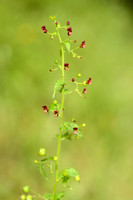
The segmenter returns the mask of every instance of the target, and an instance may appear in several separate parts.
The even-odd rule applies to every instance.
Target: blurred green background
[[[59,59],[59,45],[57,39],[50,41],[48,35],[42,33],[40,26],[45,25],[49,30],[54,31],[54,27],[49,17],[51,14],[57,16],[57,20],[64,24],[69,20],[73,29],[73,34],[70,39],[76,39],[78,46],[84,39],[86,42],[86,48],[77,52],[84,58],[81,60],[74,59],[68,54],[66,61],[70,63],[70,69],[66,74],[68,80],[80,72],[86,80],[92,76],[93,83],[88,89],[87,98],[84,100],[76,94],[66,96],[65,104],[66,108],[65,113],[65,120],[70,121],[72,117],[76,118],[77,124],[86,123],[88,126],[83,129],[84,139],[70,142],[66,141],[63,142],[61,155],[61,169],[65,167],[74,167],[80,172],[81,178],[81,182],[76,184],[72,184],[73,190],[67,192],[66,200],[129,200],[133,199],[133,127],[132,123],[133,111],[133,32],[132,1],[127,1],[83,0],[63,1],[59,0],[55,1],[51,0],[47,1],[43,0],[1,0],[0,3],[0,110],[0,199],[9,200],[20,199],[23,185],[29,185],[38,192],[43,193],[51,191],[53,184],[52,176],[49,182],[44,181],[39,171],[34,163],[34,159],[39,159],[37,154],[40,147],[45,147],[49,155],[55,154],[56,144],[55,136],[58,131],[59,120],[51,116],[44,115],[41,105],[50,105],[54,84],[59,77],[60,72],[50,73],[49,71],[55,59]]]

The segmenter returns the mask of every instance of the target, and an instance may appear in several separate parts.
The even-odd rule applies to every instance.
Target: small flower
[[[58,25],[58,22],[55,22],[56,25]]]
[[[75,82],[75,80],[76,79],[72,78],[72,82]]]
[[[58,117],[58,111],[57,110],[55,111],[54,112],[55,117]]]
[[[48,106],[42,106],[44,113],[48,114],[46,113],[49,111],[47,107]]]
[[[85,44],[86,46],[85,42],[84,40],[80,46],[81,48],[85,48]]]
[[[87,82],[85,83],[90,85],[92,82],[92,78],[90,78],[86,81]]]
[[[66,24],[69,25],[70,25],[70,22],[68,20]]]
[[[47,32],[46,26],[42,26],[41,28],[44,33],[48,33]]]
[[[77,133],[78,128],[76,127],[73,128],[73,129],[75,136]]]
[[[84,95],[85,94],[87,93],[87,89],[85,87],[83,90]]]
[[[68,27],[70,28],[67,28],[68,34],[70,37],[72,34],[72,27]]]
[[[64,68],[67,72],[69,69],[69,63],[64,63]]]
[[[76,40],[72,41],[75,43],[76,43]]]
[[[52,72],[52,69],[49,69],[50,72]]]

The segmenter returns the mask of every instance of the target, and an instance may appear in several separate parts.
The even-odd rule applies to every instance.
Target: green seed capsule
[[[29,186],[25,186],[24,185],[23,190],[24,193],[28,193],[29,191]]]
[[[39,151],[39,155],[41,156],[45,156],[45,154],[46,150],[44,148],[40,148]]]

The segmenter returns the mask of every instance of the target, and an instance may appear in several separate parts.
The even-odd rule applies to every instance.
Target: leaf
[[[58,91],[59,87],[63,85],[64,84],[62,80],[57,80],[57,82],[55,84],[53,96],[52,98],[54,98],[57,91]]]
[[[62,134],[61,138],[62,136],[62,139],[64,139],[72,140],[72,134],[68,133],[70,132],[65,132],[67,133]]]
[[[51,200],[52,198],[52,194],[50,193],[46,193],[44,196],[45,200]]]
[[[64,41],[64,44],[68,52],[70,53],[70,42],[68,41]]]
[[[73,168],[66,168],[66,169],[68,172],[70,177],[74,177],[80,174]]]
[[[44,169],[44,163],[40,163],[39,166],[40,172],[43,176],[45,179],[47,177],[46,173]]]
[[[65,193],[64,192],[60,192],[56,194],[55,199],[56,200],[61,200],[64,196]]]
[[[49,110],[52,111],[58,110],[58,112],[60,108],[60,104],[51,104]]]

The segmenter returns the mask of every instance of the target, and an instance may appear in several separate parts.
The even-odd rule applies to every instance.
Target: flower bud
[[[55,104],[57,104],[57,100],[53,100],[53,104],[57,105]]]
[[[75,80],[76,79],[72,78],[72,82],[75,82]]]
[[[87,125],[84,123],[83,122],[82,127],[85,127]]]
[[[59,61],[55,60],[55,64],[59,63],[57,62]]]
[[[45,156],[45,154],[46,150],[44,148],[40,148],[38,154],[41,156]]]
[[[25,186],[24,185],[23,190],[24,193],[28,193],[29,191],[29,186]]]
[[[20,200],[25,200],[26,198],[27,197],[23,194],[23,196],[22,194],[20,198],[22,199]]]
[[[79,182],[80,180],[80,178],[78,174],[76,177],[75,175],[75,181]]]
[[[34,163],[38,163],[38,161],[36,160],[34,160]]]
[[[65,168],[63,171],[62,169],[62,174],[64,177],[68,176],[69,173],[68,172]]]
[[[80,77],[82,76],[81,73],[78,73],[77,76]]]
[[[54,161],[57,161],[58,159],[58,157],[56,156],[54,156]]]
[[[27,195],[26,200],[32,200],[32,196],[31,195]]]

